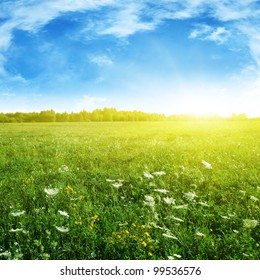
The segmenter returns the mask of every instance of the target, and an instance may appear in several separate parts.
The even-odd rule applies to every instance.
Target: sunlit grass
[[[259,213],[260,184],[259,180],[260,160],[260,136],[259,121],[224,122],[203,122],[106,123],[40,124],[5,124],[0,126],[0,203],[0,259],[253,259],[260,259]]]

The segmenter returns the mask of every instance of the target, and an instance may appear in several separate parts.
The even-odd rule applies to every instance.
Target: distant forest
[[[22,112],[10,113],[0,113],[0,123],[27,122],[89,122],[112,121],[178,121],[201,120],[246,120],[247,118],[246,114],[240,114],[238,115],[234,114],[228,118],[224,118],[217,115],[209,115],[205,116],[182,114],[184,115],[172,115],[167,117],[163,114],[151,113],[147,113],[139,111],[119,111],[114,108],[105,108],[101,109],[96,109],[91,112],[88,112],[84,110],[78,113],[68,113],[66,112],[60,113],[53,110],[47,110],[39,112],[32,112],[26,113]]]

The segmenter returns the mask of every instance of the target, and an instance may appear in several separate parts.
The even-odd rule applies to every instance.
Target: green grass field
[[[260,211],[259,207],[260,189],[260,121],[249,121],[195,122],[149,122],[20,124],[0,124],[0,259],[180,259],[222,259],[260,259]]]

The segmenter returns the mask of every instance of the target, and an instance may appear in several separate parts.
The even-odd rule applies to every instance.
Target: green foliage
[[[0,126],[0,259],[210,259],[260,259],[259,208],[260,189],[259,174],[260,138],[259,121],[246,120],[232,123],[224,121],[180,122],[148,122],[52,123],[40,123],[4,124]],[[56,121],[60,122],[70,115],[56,115]],[[110,121],[109,111],[106,117]],[[53,116],[51,111],[46,115]]]
[[[39,112],[27,113],[18,112],[14,113],[0,113],[0,123],[25,122],[84,122],[95,121],[93,122],[102,121],[161,121],[166,119],[165,115],[160,114],[150,113],[150,114],[139,111],[118,111],[113,108],[106,108],[102,109],[97,109],[91,112],[84,111],[84,110],[78,113],[67,113],[65,112],[61,113],[57,113],[53,110],[47,110]]]

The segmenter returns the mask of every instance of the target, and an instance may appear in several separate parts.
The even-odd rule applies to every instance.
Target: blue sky
[[[260,1],[250,0],[137,0],[47,0],[43,1],[31,0],[1,0],[0,5],[0,112],[24,111],[25,112],[52,109],[56,111],[69,111],[92,110],[96,108],[114,107],[120,110],[138,110],[168,114],[191,113],[217,113],[223,115],[234,113],[245,113],[249,116],[260,116]]]

